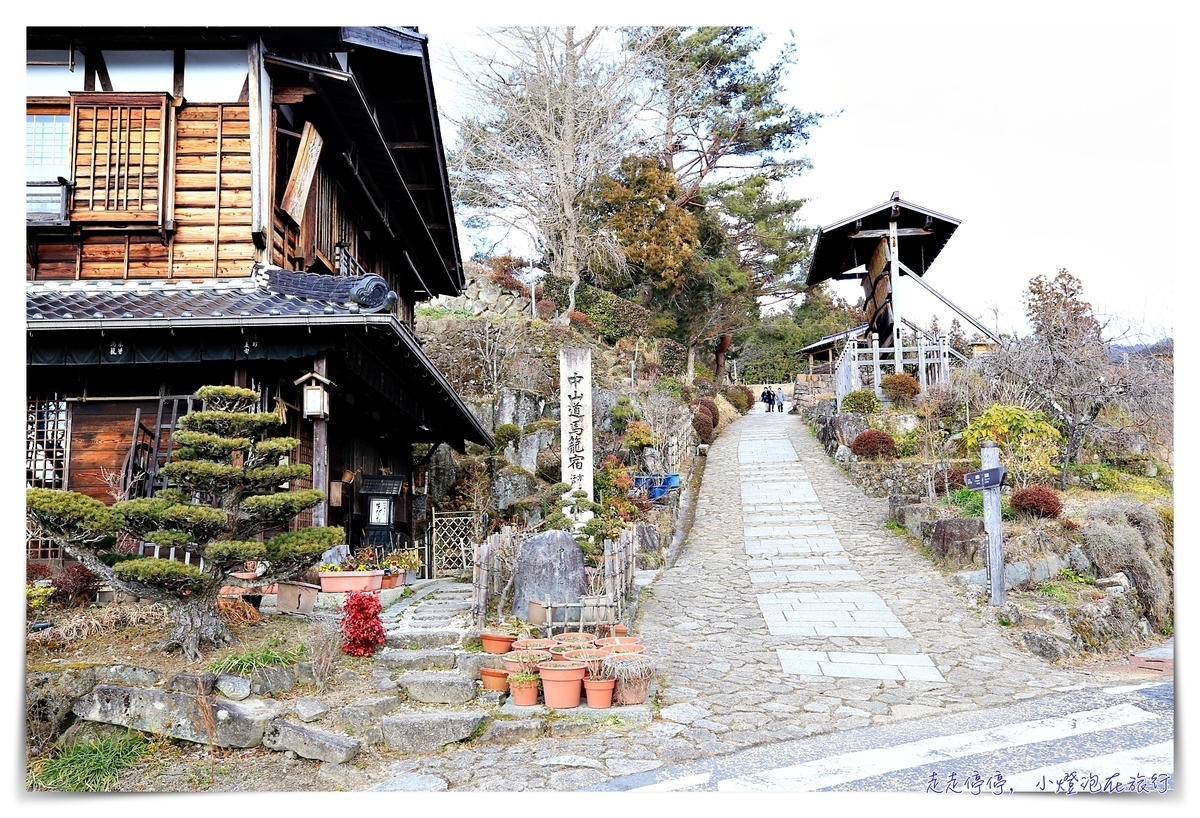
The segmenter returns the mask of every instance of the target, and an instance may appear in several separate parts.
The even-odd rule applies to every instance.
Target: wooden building
[[[397,543],[411,535],[413,443],[444,443],[461,451],[467,440],[490,446],[493,440],[421,349],[412,324],[415,304],[438,295],[458,295],[464,282],[425,37],[412,28],[32,28],[27,30],[27,485],[73,489],[109,502],[117,482],[131,495],[151,493],[163,484],[157,470],[170,456],[170,435],[199,385],[234,383],[261,391],[260,409],[285,416],[285,432],[302,440],[294,457],[313,466],[312,484],[327,491],[327,500],[297,523],[343,525],[352,546],[360,542],[369,524],[362,479],[388,477]],[[30,541],[30,558],[59,557],[44,543]]]

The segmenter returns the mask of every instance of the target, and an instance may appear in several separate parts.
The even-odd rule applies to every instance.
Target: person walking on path
[[[784,396],[783,387],[781,386],[779,390],[776,394],[776,401],[777,411],[782,414],[784,410]]]
[[[762,397],[763,401],[766,405],[766,412],[772,412],[774,405],[774,393],[771,387],[769,385],[764,391]]]

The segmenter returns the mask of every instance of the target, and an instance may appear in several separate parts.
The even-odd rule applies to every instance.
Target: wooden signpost
[[[998,607],[1005,603],[1004,559],[1003,552],[1000,488],[1005,472],[999,465],[999,453],[997,443],[989,440],[981,443],[981,471],[964,474],[964,484],[969,488],[983,491],[984,525],[988,540],[987,560],[990,591],[990,604]]]

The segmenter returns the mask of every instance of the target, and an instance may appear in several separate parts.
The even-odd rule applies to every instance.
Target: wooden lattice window
[[[164,188],[167,178],[171,109],[168,95],[162,94],[75,93],[71,95],[71,103],[74,149],[74,186],[71,214],[71,221],[105,221],[162,223]]]
[[[66,487],[69,437],[68,404],[61,396],[55,394],[47,396],[29,396],[27,403],[26,458],[27,472],[27,487],[62,489]],[[59,548],[53,541],[43,537],[36,528],[27,523],[26,539],[27,557],[34,560],[56,560],[62,557]]]

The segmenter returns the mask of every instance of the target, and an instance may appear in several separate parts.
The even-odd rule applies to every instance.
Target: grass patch
[[[302,660],[305,650],[303,644],[281,650],[277,649],[281,640],[275,639],[265,646],[237,652],[209,664],[209,671],[220,674],[225,673],[243,676],[251,675],[260,668],[271,666],[287,666],[295,664]]]
[[[1073,597],[1070,592],[1057,582],[1043,582],[1038,587],[1038,593],[1061,603],[1069,603],[1073,601]]]
[[[905,526],[894,520],[888,520],[885,524],[886,528],[893,533],[902,536],[907,536],[907,530]]]
[[[473,315],[470,310],[460,308],[438,307],[434,307],[422,305],[415,309],[415,316],[432,319],[451,318],[472,318]]]
[[[27,783],[30,789],[76,792],[106,792],[114,786],[121,771],[138,763],[148,751],[148,741],[138,733],[131,731],[95,742],[79,742],[53,758],[36,762]]]

